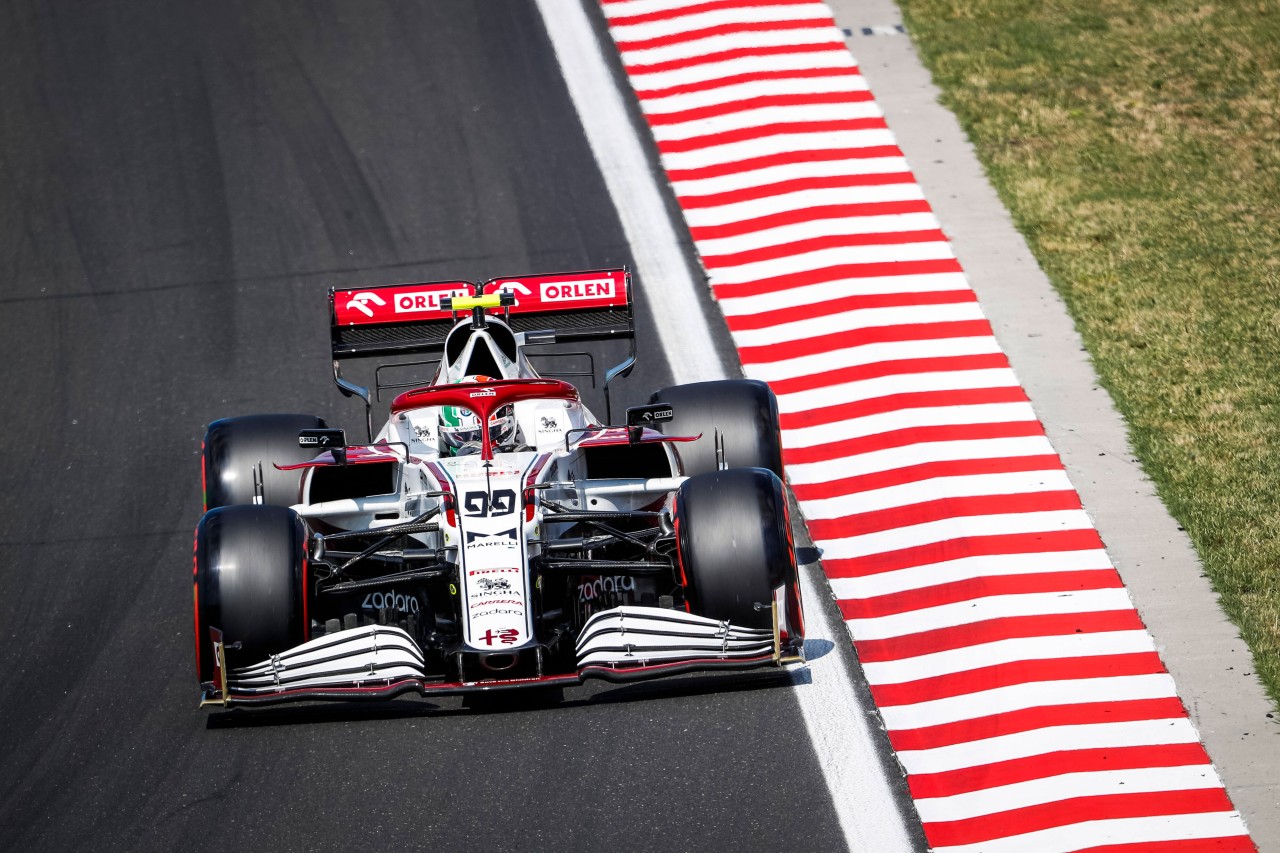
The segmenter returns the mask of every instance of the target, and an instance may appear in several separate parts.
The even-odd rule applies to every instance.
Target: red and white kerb
[[[748,376],[768,381],[779,397],[788,476],[810,528],[934,851],[1198,850],[1245,851],[1254,849],[1094,528],[997,342],[966,278],[824,3],[807,0],[603,0],[609,26]]]

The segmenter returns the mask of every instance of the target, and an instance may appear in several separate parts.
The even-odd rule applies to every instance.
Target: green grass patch
[[[1227,613],[1239,626],[1273,701],[1280,702],[1280,10],[1276,0],[1210,3],[1181,0],[900,0],[909,32],[1037,258],[1068,305],[1103,382],[1128,422],[1135,451],[1175,517],[1188,530]]]

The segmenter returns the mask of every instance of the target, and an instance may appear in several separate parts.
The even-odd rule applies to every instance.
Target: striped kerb
[[[768,381],[780,399],[787,475],[810,528],[932,848],[939,851],[1245,851],[1254,849],[1125,589],[999,345],[947,241],[824,3],[807,0],[603,0],[609,28],[748,376]]]

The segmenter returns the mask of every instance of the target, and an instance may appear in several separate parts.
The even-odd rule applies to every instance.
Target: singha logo
[[[478,578],[477,582],[480,588],[485,591],[507,591],[511,589],[510,582],[506,579],[498,579]]]
[[[544,416],[540,418],[540,431],[557,431],[559,427],[558,421],[554,418]]]

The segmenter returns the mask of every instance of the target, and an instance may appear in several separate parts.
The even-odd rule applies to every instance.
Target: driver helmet
[[[482,447],[479,418],[473,411],[462,407],[441,406],[438,425],[439,451],[442,456],[462,456],[480,452]],[[491,442],[495,448],[504,448],[514,443],[517,426],[512,403],[500,407],[490,415],[488,427]],[[461,378],[460,383],[484,382],[495,381],[493,377],[482,375],[468,375]]]

